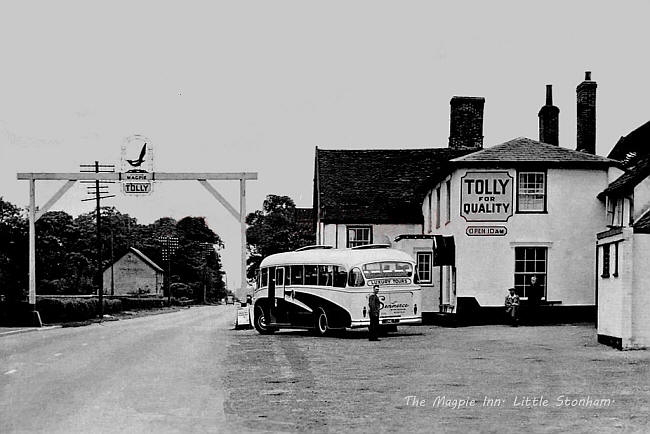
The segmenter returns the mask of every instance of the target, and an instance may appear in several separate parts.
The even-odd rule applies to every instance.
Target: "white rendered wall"
[[[632,331],[631,346],[635,348],[645,348],[650,347],[650,234],[634,234],[634,248],[633,252],[635,264],[634,271],[634,280],[632,290],[632,303],[631,307],[632,319]]]
[[[607,170],[547,169],[547,213],[521,214],[514,213],[507,222],[466,222],[460,215],[460,180],[467,171],[477,172],[482,169],[462,169],[452,173],[451,222],[445,224],[443,219],[440,229],[433,229],[433,234],[454,235],[456,244],[457,297],[475,297],[481,306],[502,306],[508,288],[514,286],[514,263],[515,247],[526,246],[548,247],[547,300],[561,301],[563,305],[595,305],[595,279],[595,234],[602,231],[606,224],[604,204],[595,197],[608,186]],[[492,236],[472,237],[466,235],[466,227],[475,225],[488,226],[506,226],[508,233],[504,236]],[[498,169],[509,173],[516,182],[518,172],[514,169]],[[444,181],[442,187],[442,204],[446,203]],[[516,207],[516,187],[513,193],[513,207]]]

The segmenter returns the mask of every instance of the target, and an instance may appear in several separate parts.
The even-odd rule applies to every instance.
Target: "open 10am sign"
[[[467,222],[506,222],[513,214],[513,189],[514,179],[508,172],[502,171],[468,172],[461,179],[461,215]]]

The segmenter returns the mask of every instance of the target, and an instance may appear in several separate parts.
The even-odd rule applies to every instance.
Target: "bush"
[[[190,299],[194,297],[194,292],[192,288],[186,284],[182,283],[173,283],[170,285],[172,296],[176,298],[190,298]]]
[[[157,298],[129,298],[125,297],[120,299],[122,304],[122,308],[126,310],[139,309],[150,309],[161,308],[166,306],[166,299],[155,297]]]
[[[46,323],[73,321],[82,321],[98,317],[99,300],[95,298],[42,298],[38,297],[36,307],[40,314],[42,321]],[[122,301],[118,299],[104,299],[104,312],[105,314],[118,312],[122,310]]]

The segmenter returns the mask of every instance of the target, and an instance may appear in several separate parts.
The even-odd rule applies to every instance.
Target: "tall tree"
[[[20,301],[26,298],[27,279],[28,253],[27,219],[23,210],[0,197],[0,297],[9,302]]]
[[[299,219],[297,209],[293,200],[289,196],[268,195],[263,204],[263,208],[247,215],[246,221],[248,225],[247,232],[247,247],[249,252],[247,274],[248,279],[253,279],[260,263],[264,257],[273,254],[297,249],[314,243],[315,236],[311,222],[306,222]]]
[[[217,299],[225,296],[225,285],[223,279],[223,272],[218,252],[224,245],[219,236],[209,228],[204,217],[185,217],[176,223],[176,232],[179,237],[179,250],[176,256],[176,269],[181,280],[192,287],[195,298],[199,301],[203,299],[204,287],[207,291],[205,298],[210,299]]]

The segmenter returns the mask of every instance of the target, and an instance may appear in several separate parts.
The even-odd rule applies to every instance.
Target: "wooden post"
[[[246,272],[246,250],[247,246],[246,227],[246,198],[245,179],[241,177],[240,182],[240,218],[241,240],[241,289],[240,296],[245,297],[247,287]]]
[[[29,179],[29,193],[30,197],[29,208],[29,303],[32,310],[35,310],[36,296],[35,256],[36,252],[35,243],[35,218],[36,214],[35,195],[35,179]]]

